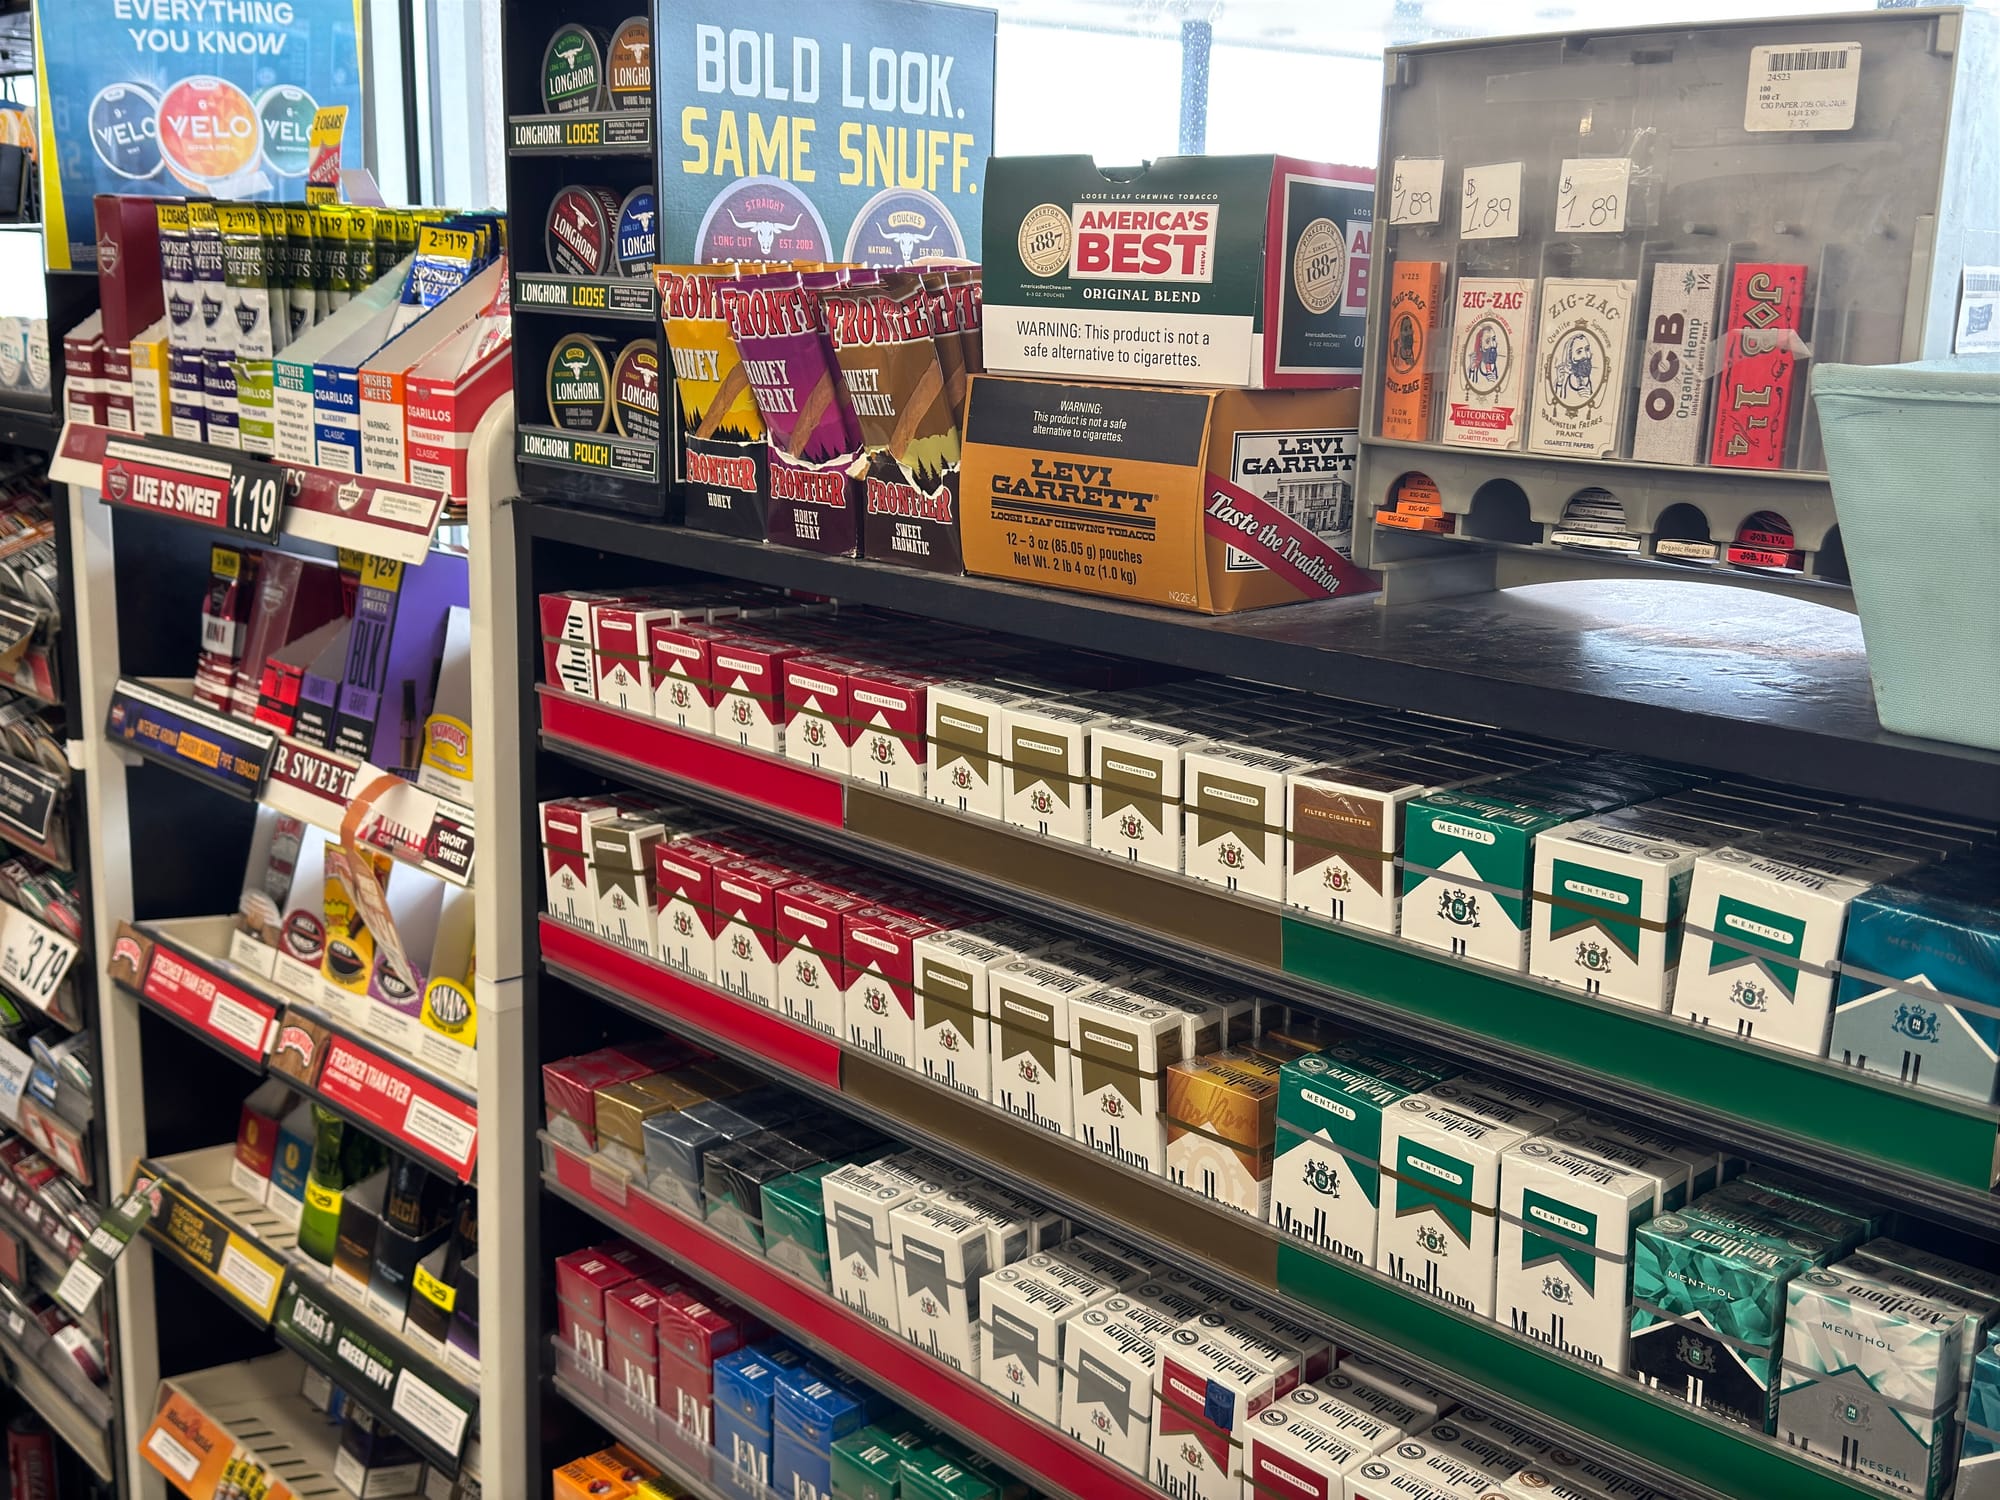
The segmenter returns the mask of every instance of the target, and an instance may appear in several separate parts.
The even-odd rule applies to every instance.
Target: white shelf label
[[[217,1269],[217,1276],[234,1289],[250,1304],[259,1308],[268,1308],[273,1300],[274,1278],[270,1272],[245,1256],[235,1244],[231,1243],[224,1250]]]
[[[44,926],[14,906],[0,906],[0,977],[12,989],[40,1009],[46,1010],[78,951],[75,943],[59,932]]]
[[[164,1426],[155,1429],[148,1440],[147,1448],[185,1483],[192,1483],[200,1468],[199,1458],[177,1441]]]
[[[1575,158],[1562,161],[1554,229],[1561,233],[1624,233],[1631,171],[1630,158]]]
[[[1747,132],[1842,131],[1854,127],[1862,47],[1853,42],[1804,42],[1751,48],[1744,126]]]
[[[458,1454],[468,1423],[468,1414],[406,1367],[399,1372],[391,1401],[393,1412],[449,1454]]]
[[[1459,235],[1462,240],[1515,238],[1520,229],[1522,162],[1514,161],[1468,168],[1464,171],[1460,199],[1460,222]]]
[[[409,1139],[434,1149],[444,1159],[453,1162],[466,1162],[472,1153],[476,1132],[476,1127],[447,1113],[420,1096],[412,1096],[404,1124],[404,1133]]]
[[[1394,164],[1391,187],[1390,220],[1391,225],[1437,223],[1441,214],[1444,163],[1442,158],[1398,158]]]

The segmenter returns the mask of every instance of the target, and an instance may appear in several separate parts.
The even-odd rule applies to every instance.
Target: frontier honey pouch
[[[657,266],[655,270],[683,432],[682,471],[685,482],[687,524],[697,529],[759,539],[765,535],[765,507],[768,488],[764,422],[722,307],[721,290],[737,271],[733,264],[693,266]]]

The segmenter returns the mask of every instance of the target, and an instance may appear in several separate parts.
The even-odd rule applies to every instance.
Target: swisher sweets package
[[[758,540],[766,535],[767,453],[764,423],[722,306],[722,289],[736,273],[733,264],[695,266],[658,266],[655,271],[679,406],[686,522],[692,528]]]
[[[957,518],[958,466],[961,438],[940,349],[945,340],[936,333],[936,301],[918,274],[885,274],[878,284],[829,289],[821,297],[825,320],[863,441],[862,555],[954,574],[962,571]],[[960,378],[963,384],[963,356],[959,345]]]
[[[862,445],[856,416],[847,399],[825,320],[822,297],[838,279],[838,272],[780,272],[741,278],[723,289],[722,300],[729,327],[766,426],[769,470],[768,541],[833,555],[855,555],[860,540],[855,490],[848,472]]]

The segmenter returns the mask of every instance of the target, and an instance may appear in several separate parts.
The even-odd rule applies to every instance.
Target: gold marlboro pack
[[[667,833],[664,823],[646,816],[625,816],[592,824],[589,829],[595,931],[598,936],[626,950],[649,957],[655,953],[656,912],[653,892],[654,850]]]
[[[916,1065],[925,1077],[970,1097],[991,1101],[993,1073],[989,1030],[991,978],[998,970],[1052,946],[1047,935],[1017,924],[996,922],[969,929],[940,931],[917,937],[912,947],[917,1004]]]
[[[1108,720],[1094,709],[1061,701],[1035,700],[1003,711],[1003,741],[1006,753],[1006,791],[1003,816],[1008,823],[1055,840],[1082,845],[1090,843],[1090,736]]]
[[[1075,998],[1071,1003],[1072,1053],[1077,1134],[1086,1145],[1141,1171],[1164,1176],[1166,1144],[1161,1092],[1166,1070],[1181,1059],[1184,1036],[1183,1013],[1107,985]]]
[[[1090,748],[1092,789],[1091,844],[1101,851],[1128,862],[1179,873],[1183,867],[1182,793],[1184,756],[1206,745],[1201,736],[1168,726],[1134,719],[1116,719],[1099,724],[1092,733]]]
[[[1655,266],[1642,342],[1639,394],[1632,450],[1634,460],[1690,466],[1699,461],[1706,416],[1722,269],[1715,263],[1661,262]]]
[[[1526,415],[1524,400],[1533,347],[1532,320],[1534,281],[1528,278],[1466,278],[1459,280],[1454,294],[1455,312],[1447,369],[1447,397],[1441,438],[1444,444],[1512,452],[1521,446]]]
[[[1020,959],[991,976],[991,1045],[994,1103],[1038,1127],[1064,1137],[1076,1135],[1073,1082],[1070,1056],[1072,1031],[1071,1001],[1099,985],[1124,979],[1130,970],[1078,947],[1065,945],[1040,958]]]
[[[1002,817],[1007,753],[1003,719],[1009,710],[1028,706],[1027,697],[997,686],[974,682],[933,683],[928,694],[927,727],[930,759],[926,783],[928,799],[958,811],[999,821]]]
[[[1286,778],[1303,768],[1299,758],[1289,753],[1243,745],[1217,744],[1188,751],[1183,759],[1184,799],[1194,826],[1186,842],[1185,869],[1189,878],[1277,902],[1284,896]]]
[[[1267,1217],[1274,1144],[1279,1065],[1245,1051],[1229,1051],[1177,1063],[1168,1070],[1165,1105],[1167,1128],[1167,1176],[1205,1197],[1262,1221]]]
[[[1528,436],[1530,452],[1598,458],[1617,452],[1626,382],[1624,369],[1635,283],[1631,281],[1551,278],[1544,283],[1532,383],[1533,407]]]

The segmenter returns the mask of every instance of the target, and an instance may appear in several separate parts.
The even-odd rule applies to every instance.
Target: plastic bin
[[[1833,364],[1816,367],[1812,381],[1841,535],[1860,618],[1881,724],[1893,732],[2000,750],[2000,355],[1875,367]]]

